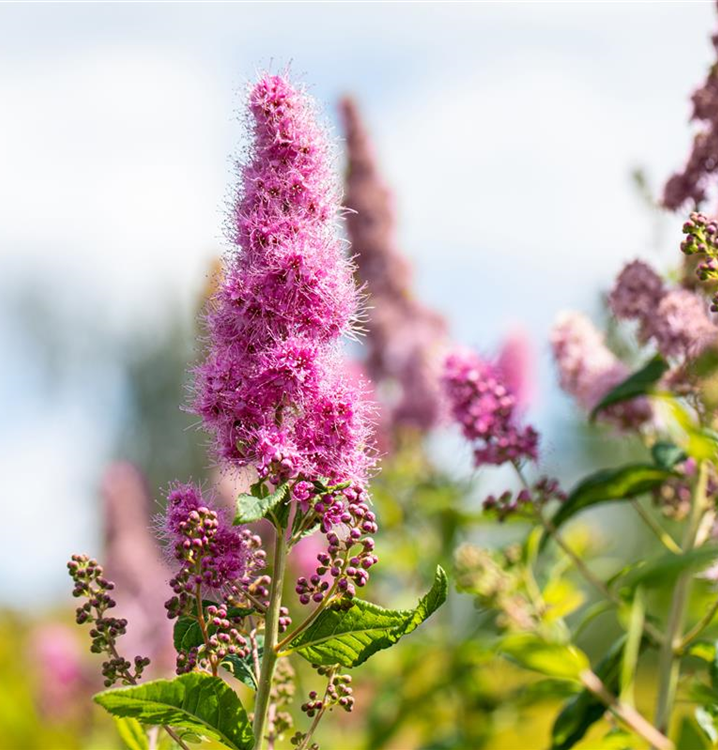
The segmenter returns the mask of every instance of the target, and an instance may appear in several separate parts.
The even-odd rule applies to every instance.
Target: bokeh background
[[[245,135],[239,115],[244,88],[258,70],[290,68],[307,85],[340,135],[336,104],[343,94],[353,94],[362,110],[398,207],[400,245],[414,266],[418,296],[448,319],[455,339],[491,352],[516,328],[525,332],[535,354],[535,388],[529,416],[542,431],[547,469],[569,483],[605,457],[602,440],[581,427],[573,405],[557,389],[547,341],[550,324],[564,307],[601,317],[601,295],[625,261],[642,256],[661,269],[675,264],[681,220],[650,205],[667,177],[682,164],[691,140],[689,94],[711,63],[712,2],[632,3],[355,4],[329,3],[0,5],[0,496],[5,522],[0,549],[0,606],[3,610],[3,653],[11,660],[17,631],[67,619],[69,586],[63,565],[71,552],[103,549],[101,485],[109,464],[130,460],[147,476],[150,502],[174,476],[207,476],[209,463],[192,418],[181,412],[184,372],[195,356],[196,319],[213,266],[225,247],[223,228],[235,157],[242,153]],[[17,747],[115,747],[104,729],[81,732],[74,726],[50,739],[26,728],[11,736]],[[448,431],[431,439],[432,460],[450,477],[467,476],[471,458]],[[3,685],[0,696],[10,702],[0,721],[37,710],[35,688]],[[449,737],[443,745],[419,739],[362,739],[353,729],[358,748],[464,747]],[[393,557],[411,567],[411,553],[398,543]],[[482,692],[478,713],[495,711]],[[491,475],[482,480],[484,489],[502,481]],[[638,543],[627,526],[621,532],[630,544]],[[601,522],[615,534],[611,512]],[[504,738],[501,750],[521,747]]]

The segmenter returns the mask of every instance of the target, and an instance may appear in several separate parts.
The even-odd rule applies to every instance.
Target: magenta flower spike
[[[224,261],[222,279],[207,312],[207,355],[196,371],[194,408],[211,434],[219,461],[237,467],[253,465],[261,477],[275,484],[294,478],[313,480],[321,477],[362,487],[374,460],[371,448],[371,409],[358,386],[348,381],[339,362],[338,344],[342,335],[351,332],[359,302],[351,263],[344,257],[337,220],[341,197],[332,173],[333,155],[329,139],[317,124],[311,99],[281,75],[264,75],[249,94],[253,141],[247,160],[240,167],[240,184],[231,217],[230,236],[234,246]]]
[[[413,294],[411,266],[405,255],[399,250],[396,237],[396,220],[393,195],[382,178],[372,144],[355,102],[348,97],[341,101],[341,112],[345,129],[348,161],[345,204],[350,211],[347,217],[347,231],[355,254],[359,278],[366,286],[369,299],[367,314],[367,371],[375,386],[381,406],[381,430],[389,439],[399,429],[405,427],[426,431],[435,426],[441,418],[441,366],[448,335],[448,326],[441,316],[417,300]]]

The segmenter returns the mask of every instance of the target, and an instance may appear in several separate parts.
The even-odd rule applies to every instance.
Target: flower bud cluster
[[[309,578],[303,576],[298,578],[295,590],[302,604],[321,603],[328,596],[336,593],[345,600],[351,600],[356,594],[356,587],[363,588],[369,580],[369,571],[378,561],[378,557],[374,554],[375,542],[372,536],[378,529],[375,516],[360,494],[345,490],[340,496],[324,495],[315,503],[314,511],[320,518],[320,525],[326,536],[327,549],[317,555],[318,566]]]
[[[200,489],[193,484],[177,484],[169,492],[163,530],[172,544],[172,551],[180,569],[169,582],[175,596],[165,604],[170,618],[187,613],[198,591],[205,589],[224,592],[229,595],[237,596],[243,587],[250,585],[256,576],[256,571],[265,565],[265,553],[260,549],[261,539],[245,527],[235,527],[203,497]]]
[[[321,676],[329,676],[329,681],[323,698],[319,698],[317,692],[313,690],[308,694],[309,700],[302,705],[301,709],[309,718],[313,718],[320,711],[332,710],[337,705],[347,712],[352,712],[354,704],[353,690],[351,686],[352,678],[349,674],[338,675],[333,673],[335,668],[315,666]]]
[[[677,521],[683,521],[690,512],[692,500],[692,483],[695,479],[697,468],[696,459],[690,458],[674,468],[674,471],[681,476],[670,478],[652,490],[653,501],[665,517]],[[707,497],[714,497],[718,492],[718,482],[713,474],[709,474],[706,491]]]
[[[701,282],[718,281],[718,222],[699,212],[693,212],[683,226],[682,231],[686,236],[680,246],[683,253],[689,256],[698,255],[705,256],[696,268],[696,275]],[[718,312],[718,292],[713,295],[711,302],[711,312]]]
[[[131,663],[117,653],[116,645],[118,638],[126,633],[127,620],[106,616],[106,611],[116,606],[116,601],[107,593],[114,589],[114,583],[103,578],[103,568],[94,560],[85,555],[72,555],[67,565],[69,573],[74,583],[73,596],[77,598],[85,597],[87,601],[76,610],[76,623],[81,624],[89,623],[93,625],[90,631],[92,642],[90,650],[94,653],[106,653],[109,657],[102,666],[105,687],[109,687],[119,681],[125,684],[133,684],[140,679],[145,668],[151,662],[147,657],[135,656],[133,672]]]
[[[177,673],[182,674],[190,671],[198,666],[206,668],[213,663],[217,664],[230,655],[235,655],[243,659],[250,655],[251,649],[246,638],[240,631],[243,626],[243,619],[246,613],[241,610],[233,612],[231,608],[224,605],[208,605],[203,614],[204,627],[207,634],[207,641],[203,646],[190,648],[186,651],[180,650],[177,657]]]
[[[463,544],[456,551],[454,561],[457,590],[474,595],[477,606],[498,612],[497,623],[498,627],[519,630],[529,630],[537,624],[538,614],[523,588],[523,574],[520,567],[521,551],[518,546],[511,546],[503,550],[486,550],[470,544]]]
[[[561,503],[566,500],[566,495],[560,488],[558,480],[547,477],[542,477],[530,488],[524,488],[517,493],[507,490],[498,496],[490,495],[483,501],[483,510],[493,512],[497,515],[499,521],[504,521],[508,516],[522,514],[532,516],[550,502],[555,500]]]

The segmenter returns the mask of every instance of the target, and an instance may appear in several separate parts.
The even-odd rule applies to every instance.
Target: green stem
[[[693,576],[689,571],[680,575],[676,583],[666,626],[666,636],[661,649],[659,664],[659,691],[656,708],[655,725],[662,733],[667,731],[674,704],[680,669],[680,661],[676,654],[681,645],[681,635]],[[696,543],[696,539],[705,507],[707,478],[708,474],[706,461],[702,461],[698,468],[698,475],[695,483],[689,520],[685,530],[682,548],[684,554],[692,550]]]
[[[333,667],[329,673],[327,686],[322,702],[322,708],[319,710],[310,727],[297,750],[307,750],[312,737],[326,710],[329,688],[333,680],[337,670],[337,667]]]
[[[680,554],[681,550],[680,546],[674,540],[655,520],[643,507],[637,500],[633,500],[631,504],[648,527],[668,550],[676,554]]]
[[[718,598],[704,615],[684,636],[679,649],[678,648],[679,655],[682,655],[689,644],[693,641],[710,625],[718,612]]]
[[[279,613],[281,606],[287,547],[284,532],[280,527],[276,527],[273,569],[269,603],[266,613],[265,622],[265,636],[259,683],[255,701],[253,726],[254,740],[254,750],[260,750],[263,742],[272,684],[277,657],[276,647],[278,638]]]
[[[211,652],[211,647],[209,641],[209,636],[203,609],[203,603],[201,595],[201,584],[197,584],[195,591],[195,598],[197,610],[197,620],[202,634],[213,677],[218,677],[218,672],[217,659]]]

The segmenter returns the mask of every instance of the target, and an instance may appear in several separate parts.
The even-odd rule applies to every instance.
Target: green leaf
[[[622,585],[632,587],[643,585],[650,587],[655,586],[670,585],[671,581],[684,572],[696,571],[706,567],[718,557],[718,544],[708,544],[681,554],[675,554],[670,552],[659,555],[634,568],[623,580]]]
[[[678,464],[686,460],[688,457],[684,450],[675,444],[669,441],[659,441],[654,444],[651,449],[651,454],[655,464],[661,468],[670,471]]]
[[[602,717],[606,710],[605,705],[591,692],[585,689],[576,696],[568,701],[557,717],[552,728],[552,739],[551,750],[568,750],[581,740],[592,725]],[[606,686],[608,690],[614,694],[618,692],[625,640],[625,636],[618,641],[598,664],[594,671]]]
[[[277,487],[271,494],[261,497],[262,492],[247,494],[240,494],[236,502],[236,514],[232,524],[237,525],[258,521],[266,517],[268,513],[274,509],[278,504],[284,500],[288,492],[289,486],[287,481]]]
[[[712,664],[716,658],[718,651],[715,642],[702,639],[695,641],[689,645],[685,653],[687,655],[693,656]]]
[[[501,641],[499,649],[504,654],[524,667],[541,673],[551,677],[573,680],[578,680],[581,672],[590,668],[589,660],[583,652],[571,645],[552,643],[544,640],[538,636],[530,633],[519,633],[509,635]]]
[[[659,486],[674,475],[672,472],[650,464],[632,464],[617,468],[600,470],[580,481],[571,492],[566,500],[554,515],[551,521],[556,529],[584,509],[602,503],[633,498]],[[545,535],[541,546],[545,544],[547,538]]]
[[[250,750],[253,745],[253,736],[246,713],[234,691],[220,679],[206,674],[190,673],[171,680],[158,680],[131,687],[108,690],[94,696],[94,700],[114,716],[122,718],[131,717],[144,724],[159,725],[169,725],[186,729],[217,741],[230,750]]]
[[[628,377],[608,392],[594,408],[591,413],[590,420],[594,422],[599,412],[610,406],[633,398],[651,393],[654,386],[670,368],[660,355],[657,355],[639,370]]]
[[[174,626],[173,635],[174,646],[176,651],[187,651],[193,647],[197,647],[204,644],[203,636],[198,622],[195,617],[187,616],[183,615],[178,618]]]
[[[245,657],[240,657],[236,655],[229,655],[221,662],[221,666],[231,673],[236,678],[248,686],[256,691],[258,687],[255,677],[254,660],[252,652]],[[261,664],[264,648],[264,638],[260,634],[257,638],[257,644],[258,658]]]
[[[420,601],[415,609],[402,611],[386,609],[357,598],[350,609],[343,611],[327,608],[318,616],[316,620],[291,643],[284,653],[296,652],[312,663],[326,666],[338,664],[344,667],[354,667],[360,665],[376,652],[390,647],[402,637],[415,629],[445,602],[448,588],[446,572],[439,565],[431,589]]]
[[[149,745],[148,738],[142,726],[136,719],[128,717],[122,718],[115,717],[114,719],[118,733],[125,746],[130,750],[149,750]]]
[[[709,740],[712,746],[718,745],[718,730],[716,726],[714,711],[707,707],[696,707],[694,714],[695,718],[698,725],[703,731]]]
[[[711,746],[705,736],[700,730],[695,721],[689,717],[684,717],[681,723],[676,745],[676,750],[708,750]]]

